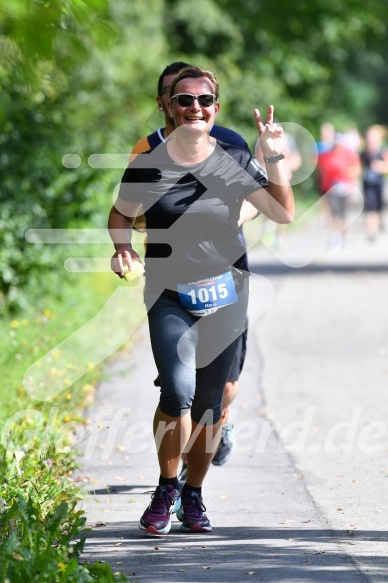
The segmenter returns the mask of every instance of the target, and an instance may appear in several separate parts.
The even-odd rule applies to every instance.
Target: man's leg
[[[235,441],[232,423],[228,421],[229,415],[229,407],[236,397],[239,389],[239,377],[241,373],[245,359],[247,342],[247,333],[248,323],[246,318],[244,331],[240,338],[237,351],[228,380],[225,385],[222,404],[222,430],[220,442],[212,461],[213,465],[223,465],[228,461],[231,456]]]
[[[229,407],[236,397],[239,389],[239,383],[236,379],[235,381],[229,379],[225,385],[222,404],[222,423],[225,423],[227,421],[229,414]]]

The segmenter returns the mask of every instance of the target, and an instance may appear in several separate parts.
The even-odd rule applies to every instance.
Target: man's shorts
[[[238,346],[236,355],[233,363],[232,368],[228,377],[228,381],[237,382],[242,371],[245,359],[247,346],[247,320],[245,324],[246,328],[242,334],[241,334]]]

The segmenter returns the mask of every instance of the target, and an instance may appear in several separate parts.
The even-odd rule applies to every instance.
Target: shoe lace
[[[166,488],[157,487],[156,490],[145,492],[148,493],[152,493],[151,498],[151,502],[149,507],[153,514],[163,516],[161,515],[165,515],[167,510],[169,509],[173,502],[173,498],[172,493],[168,492]]]
[[[207,508],[203,505],[202,497],[195,493],[191,493],[190,497],[185,497],[184,502],[184,512],[185,518],[190,521],[194,521],[202,518]]]
[[[220,443],[226,444],[230,438],[230,437],[232,434],[232,426],[228,425],[222,428]]]

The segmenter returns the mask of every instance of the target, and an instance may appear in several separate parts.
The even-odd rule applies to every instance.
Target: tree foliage
[[[29,7],[24,1],[2,7],[0,43],[5,57],[0,68],[0,119],[3,129],[0,139],[0,165],[2,176],[0,224],[0,305],[4,310],[23,308],[29,303],[41,300],[48,293],[60,292],[63,282],[63,269],[57,269],[67,250],[58,246],[32,245],[25,240],[26,231],[33,228],[58,229],[88,225],[105,227],[107,210],[113,186],[121,177],[117,172],[101,172],[90,167],[87,160],[91,153],[119,152],[122,146],[128,151],[141,130],[130,121],[136,114],[135,106],[145,88],[139,81],[138,61],[142,58],[139,23],[144,10],[138,2],[138,15],[123,3],[108,13],[106,0],[66,2],[59,0],[50,2],[32,2]],[[77,155],[81,165],[73,169],[64,167],[62,157],[70,152]],[[157,27],[153,30],[151,21],[149,34],[152,39],[149,44],[161,49]],[[140,109],[139,122],[149,113]],[[126,20],[132,24],[126,29],[123,24]],[[41,29],[42,36],[34,40]],[[133,51],[132,40],[137,48]]]
[[[303,0],[297,0],[291,4],[285,0],[270,2],[249,0],[242,5],[226,0],[212,2],[212,9],[208,11],[209,1],[200,0],[198,10],[190,11],[190,0],[167,0],[166,25],[171,31],[170,41],[173,51],[187,51],[191,59],[202,60],[204,54],[209,56],[226,89],[228,103],[227,116],[237,120],[249,133],[251,111],[256,104],[276,103],[281,119],[300,123],[313,130],[322,122],[329,118],[356,121],[359,116],[366,123],[374,121],[367,108],[377,97],[377,87],[368,92],[364,87],[372,80],[362,75],[363,63],[369,62],[369,70],[374,62],[374,71],[381,70],[382,62],[380,55],[385,39],[388,8],[377,0],[366,5],[362,0],[340,3],[329,0],[307,3]],[[363,96],[357,98],[356,82]]]

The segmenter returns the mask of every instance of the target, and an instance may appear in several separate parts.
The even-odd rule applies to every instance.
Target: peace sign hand
[[[260,137],[260,143],[264,157],[271,157],[282,153],[283,139],[284,135],[283,128],[273,121],[274,105],[269,105],[267,116],[267,121],[264,123],[261,117],[259,110],[255,108],[254,113]]]

